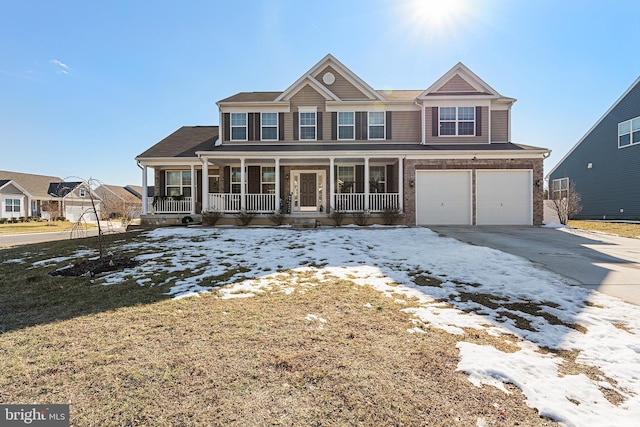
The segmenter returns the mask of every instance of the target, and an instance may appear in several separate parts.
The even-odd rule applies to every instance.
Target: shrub
[[[8,218],[0,218],[0,224],[4,224],[8,222]]]
[[[270,221],[275,225],[278,226],[283,225],[285,221],[286,217],[286,216],[280,209],[269,216]]]
[[[382,213],[383,224],[386,225],[394,225],[399,219],[401,215],[401,212],[399,208],[395,207],[385,207]]]
[[[366,211],[357,211],[359,212],[354,212],[353,217],[354,222],[359,226],[367,226],[369,221],[370,214]]]
[[[245,210],[241,210],[235,215],[237,224],[243,226],[248,226],[255,217],[257,215],[253,212],[250,212]]]
[[[333,221],[335,226],[341,226],[344,220],[345,214],[344,212],[338,209],[334,209],[329,212],[328,217]]]
[[[222,213],[217,211],[213,211],[211,212],[207,212],[203,213],[202,218],[203,224],[206,225],[211,226],[215,226],[216,224],[222,216]]]

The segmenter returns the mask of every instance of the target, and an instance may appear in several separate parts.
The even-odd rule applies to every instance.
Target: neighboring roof
[[[125,187],[110,185],[103,184],[95,189],[95,193],[105,202],[114,197],[114,196],[127,203],[139,203],[141,198],[137,196]]]
[[[133,194],[138,198],[141,199],[142,197],[143,192],[143,188],[142,186],[134,185],[128,185],[124,188]],[[149,197],[153,197],[155,193],[154,192],[154,186],[147,186],[147,196]]]
[[[49,187],[52,182],[62,182],[61,178],[52,176],[36,175],[17,172],[5,171],[0,171],[0,180],[11,180],[17,183],[28,192],[31,197],[38,199],[48,199],[51,197],[48,192]]]
[[[546,175],[547,180],[556,170],[570,155],[591,133],[609,114],[636,86],[640,84],[640,75],[631,85],[614,103],[600,118],[584,135],[563,157]]]
[[[392,101],[413,101],[424,91],[420,90],[379,90],[377,91],[385,100]]]
[[[137,158],[149,158],[158,157],[162,158],[175,157],[196,157],[196,151],[205,151],[212,150],[216,141],[218,140],[219,130],[219,126],[184,126],[179,129],[136,157]]]
[[[64,197],[72,191],[77,187],[83,183],[81,182],[51,182],[48,187],[47,192],[48,195],[54,197]]]
[[[4,180],[0,180],[0,188],[4,186],[6,184],[12,180],[6,179],[2,179]]]

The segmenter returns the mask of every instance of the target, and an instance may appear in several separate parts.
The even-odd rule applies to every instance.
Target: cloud
[[[63,62],[57,59],[51,59],[49,62],[54,65],[57,69],[56,74],[63,75],[70,75],[70,71],[72,71],[72,68]]]
[[[71,69],[70,68],[68,65],[56,59],[51,59],[50,62],[63,68],[67,70]]]

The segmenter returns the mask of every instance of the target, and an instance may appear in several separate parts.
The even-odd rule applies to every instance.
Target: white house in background
[[[426,89],[406,90],[375,90],[331,55],[327,55],[282,92],[242,92],[218,101],[220,126],[184,126],[135,158],[143,168],[143,186],[147,186],[147,168],[154,168],[155,197],[143,199],[143,223],[155,224],[167,219],[210,211],[232,214],[242,210],[265,214],[281,210],[293,216],[326,218],[327,212],[337,210],[350,214],[366,211],[375,215],[389,208],[401,209],[408,225],[455,224],[541,224],[543,219],[543,160],[549,153],[548,149],[517,144],[511,141],[511,108],[516,99],[504,97],[460,62]]]
[[[0,218],[42,217],[46,218],[50,215],[64,217],[70,221],[76,221],[82,217],[87,220],[95,220],[95,215],[90,213],[92,209],[89,194],[90,189],[83,182],[66,182],[59,177],[29,174],[7,171],[0,171]],[[98,213],[101,207],[100,198],[92,192]]]

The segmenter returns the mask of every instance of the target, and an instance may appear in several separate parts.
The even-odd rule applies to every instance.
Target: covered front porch
[[[234,214],[243,211],[259,214],[268,214],[279,212],[292,215],[321,216],[333,211],[380,213],[390,209],[403,211],[403,158],[377,157],[346,157],[310,158],[288,157],[264,158],[256,156],[215,156],[199,153],[201,164],[179,165],[153,165],[155,173],[155,197],[143,197],[143,215],[195,215],[206,212],[218,212],[224,214]],[[147,194],[147,168],[150,164],[143,167],[143,195]]]

